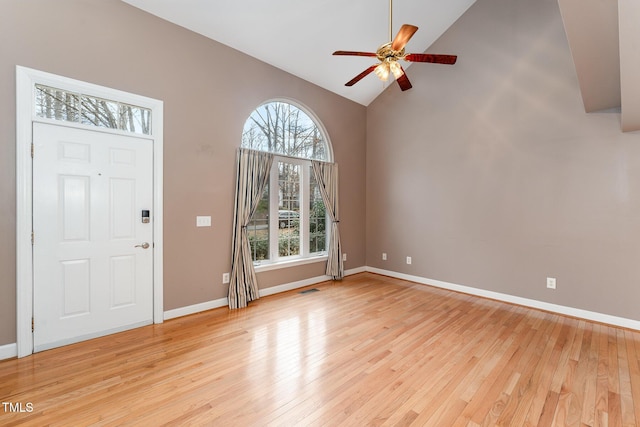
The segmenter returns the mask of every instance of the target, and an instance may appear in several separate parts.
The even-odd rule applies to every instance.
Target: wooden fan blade
[[[378,65],[373,65],[361,73],[345,84],[345,86],[352,86],[363,78],[367,76],[369,74],[374,71],[377,66]]]
[[[412,88],[412,85],[409,80],[404,69],[403,70],[401,66],[403,73],[400,77],[399,76],[396,80],[402,91],[405,91]]]
[[[397,51],[401,51],[405,47],[408,42],[418,29],[418,27],[408,24],[403,24],[398,33],[393,41],[391,46],[392,50]]]
[[[336,51],[332,54],[335,55],[340,55],[355,56],[372,57],[376,57],[376,53],[365,52],[349,51]]]
[[[435,63],[452,65],[456,63],[457,57],[456,55],[427,54],[407,54],[404,59],[411,62],[420,62]]]

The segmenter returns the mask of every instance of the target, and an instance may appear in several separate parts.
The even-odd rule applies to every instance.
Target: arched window
[[[317,182],[311,170],[311,160],[332,161],[332,154],[326,133],[318,121],[302,108],[287,101],[276,100],[264,103],[255,109],[244,124],[241,147],[261,151],[271,152],[275,155],[267,187],[247,229],[254,264],[261,265],[318,257],[326,255],[328,239],[327,212]]]

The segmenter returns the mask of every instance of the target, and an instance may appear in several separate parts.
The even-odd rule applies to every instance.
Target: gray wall
[[[346,269],[365,265],[365,149],[366,113],[365,108],[222,45],[152,16],[117,0],[0,0],[0,159],[0,344],[15,343],[15,66],[20,65],[159,99],[164,101],[165,219],[164,309],[168,310],[226,297],[227,287],[221,284],[222,273],[229,272],[235,172],[235,150],[239,146],[243,124],[253,109],[266,100],[277,97],[292,98],[312,109],[324,124],[332,141],[335,158],[341,168],[341,235],[348,258]],[[259,274],[260,287],[264,288],[325,274],[321,263]],[[195,215],[212,215],[213,228],[195,228]],[[227,67],[219,67],[223,59]]]
[[[480,0],[432,47],[431,52],[459,54],[458,64],[452,67],[427,64],[412,65],[407,72],[415,87],[404,94],[392,86],[366,109],[237,52],[114,0],[0,0],[0,161],[0,345],[15,341],[15,64],[165,100],[165,310],[225,297],[227,288],[220,283],[221,274],[229,270],[235,152],[246,116],[260,103],[272,97],[291,97],[310,107],[327,127],[341,171],[341,233],[348,258],[347,269],[365,265],[638,320],[640,320],[640,238],[640,133],[621,133],[619,114],[608,112],[585,114],[556,0]],[[258,277],[263,288],[323,274],[321,264],[263,273]],[[195,229],[195,215],[212,215],[213,228]],[[547,275],[559,279],[556,292],[544,288]],[[223,57],[234,71],[225,74],[217,61]],[[403,263],[406,255],[414,258],[411,267]],[[381,252],[388,252],[389,260],[381,261]]]
[[[374,267],[632,319],[640,319],[640,133],[621,133],[619,113],[584,113],[579,88],[556,0],[478,0],[428,52],[459,54],[458,64],[452,67],[427,64],[412,65],[407,72],[415,87],[406,94],[391,86],[367,110],[367,265]],[[546,290],[546,276],[557,277],[557,291]],[[405,256],[413,256],[413,265],[406,265]],[[381,252],[388,252],[388,261],[381,261]]]

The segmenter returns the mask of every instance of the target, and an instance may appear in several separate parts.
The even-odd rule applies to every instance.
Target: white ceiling
[[[127,3],[224,44],[340,95],[366,106],[380,94],[386,86],[372,74],[350,88],[343,85],[369,66],[375,64],[375,58],[332,56],[335,50],[349,50],[375,52],[378,46],[389,41],[389,0],[318,0],[314,1],[282,0],[122,0]],[[396,0],[393,4],[393,36],[404,23],[418,26],[419,30],[407,45],[406,52],[422,53],[477,0]],[[443,66],[432,64],[419,64],[418,66]],[[455,54],[457,52],[432,52],[432,53]]]

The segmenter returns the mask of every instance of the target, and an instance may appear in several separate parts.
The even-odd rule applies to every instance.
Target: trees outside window
[[[85,125],[118,130],[139,134],[149,135],[151,130],[151,109],[140,107],[119,102],[41,85],[35,85],[35,114],[39,117],[43,118],[77,123]]]
[[[269,183],[257,208],[247,228],[254,263],[274,263],[285,260],[310,257],[325,254],[327,246],[327,218],[325,206],[311,168],[311,160],[330,161],[330,149],[323,131],[314,119],[299,107],[288,102],[280,101],[272,101],[259,106],[246,121],[242,137],[242,147],[274,153],[275,157],[271,171]]]

